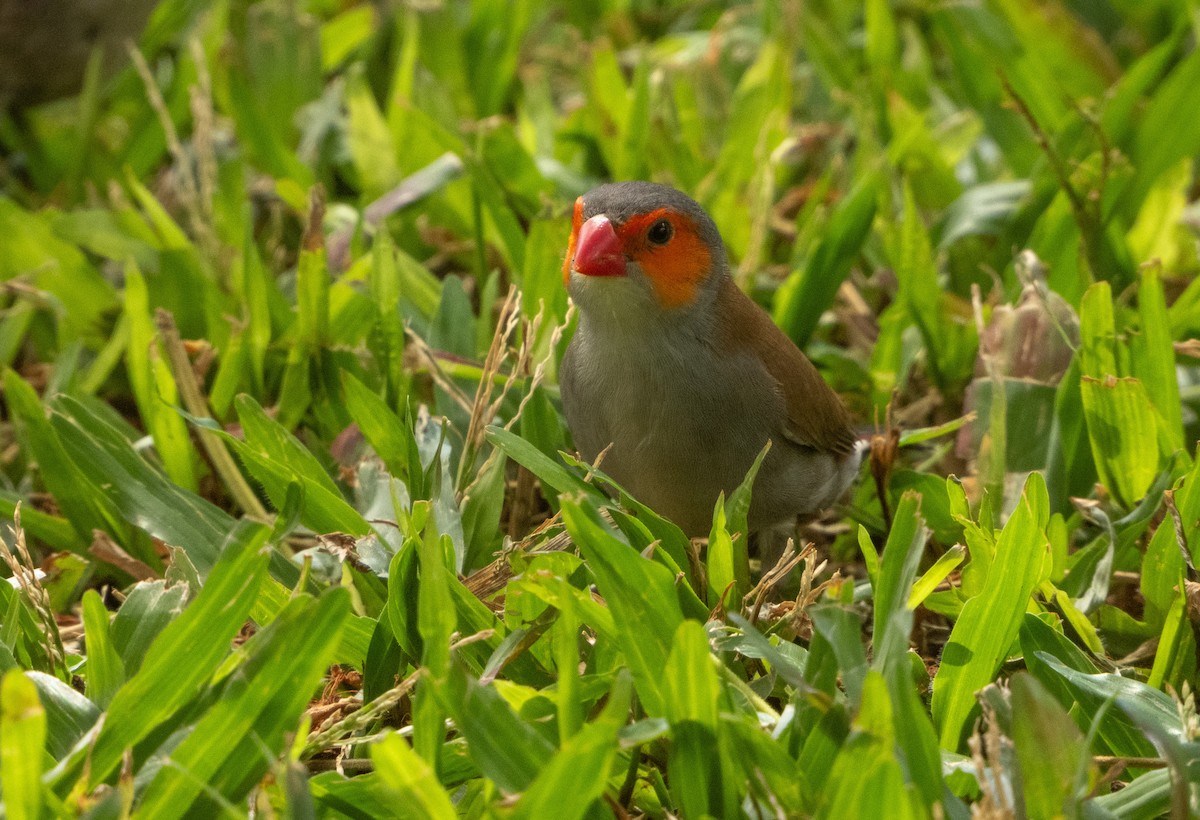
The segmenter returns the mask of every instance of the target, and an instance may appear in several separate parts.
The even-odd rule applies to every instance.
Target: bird
[[[771,445],[752,486],[747,528],[754,534],[831,506],[856,478],[865,448],[854,433],[850,412],[811,362],[758,305],[733,282],[723,241],[714,221],[696,201],[672,187],[642,180],[602,184],[576,200],[563,270],[564,284],[578,311],[578,324],[559,367],[560,394],[566,421],[580,455],[590,463],[605,451],[601,469],[636,499],[677,524],[690,538],[710,535],[716,500],[738,488],[768,440]]]

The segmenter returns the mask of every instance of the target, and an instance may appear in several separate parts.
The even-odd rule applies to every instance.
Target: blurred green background
[[[4,792],[7,814],[214,811],[334,816],[685,815],[955,816],[996,804],[1031,816],[1146,817],[1197,810],[1195,704],[1166,695],[1195,682],[1200,475],[1192,458],[1199,430],[1200,11],[1192,0],[1065,2],[677,2],[170,0],[151,5],[0,0],[0,365],[4,367],[0,511],[20,517],[34,562],[47,577],[0,585]],[[618,508],[571,458],[554,376],[571,324],[561,271],[573,200],[603,180],[665,181],[696,197],[721,227],[736,279],[810,356],[877,444],[871,467],[846,504],[802,531],[832,562],[778,587],[756,586],[739,493],[718,516],[706,551],[631,498]],[[982,701],[996,781],[981,777],[967,756]],[[321,767],[335,748],[376,771],[356,779]],[[229,642],[249,618],[255,637],[231,652]]]

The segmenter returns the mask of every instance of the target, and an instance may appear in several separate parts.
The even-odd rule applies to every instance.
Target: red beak
[[[621,242],[608,218],[603,215],[597,215],[587,220],[580,228],[572,267],[575,271],[588,276],[625,276],[625,256]]]

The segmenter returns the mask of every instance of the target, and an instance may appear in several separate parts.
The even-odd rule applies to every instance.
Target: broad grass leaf
[[[713,530],[710,536],[708,557],[710,586],[715,588],[718,597],[730,581],[734,585],[729,603],[736,608],[750,590],[749,541],[748,518],[754,481],[771,445],[769,441],[759,453],[740,484],[723,503],[724,510],[714,510]],[[725,555],[717,555],[714,550],[719,546],[725,549]],[[717,600],[710,589],[710,600],[715,605]],[[718,566],[723,568],[714,579],[714,571]]]
[[[1053,693],[1064,708],[1071,708],[1073,703],[1079,705],[1070,712],[1082,731],[1092,731],[1092,724],[1103,707],[1106,697],[1072,685],[1061,669],[1068,668],[1081,675],[1091,675],[1097,672],[1096,668],[1082,651],[1066,637],[1033,615],[1026,614],[1020,630],[1020,643],[1027,667],[1040,683]],[[1138,757],[1152,755],[1154,748],[1137,729],[1117,710],[1108,709],[1096,730],[1097,751],[1102,749],[1110,754]],[[1051,666],[1047,660],[1053,658],[1058,666]]]
[[[631,680],[626,673],[618,673],[604,707],[599,716],[563,743],[561,748],[544,764],[541,771],[517,804],[512,816],[521,820],[551,817],[573,820],[586,816],[594,803],[604,795],[618,750],[617,735],[628,718],[632,694]]]
[[[944,250],[965,237],[996,234],[1015,214],[1021,201],[1030,194],[1031,186],[1027,179],[979,184],[966,189],[961,195],[947,210],[942,223],[938,246]]]
[[[924,704],[913,683],[910,666],[903,667],[896,665],[886,676],[891,703],[896,743],[902,756],[908,780],[916,789],[928,810],[946,797],[947,791],[943,777],[942,757],[938,745],[937,734]],[[909,654],[907,658],[923,665],[922,660],[914,654]]]
[[[295,428],[310,406],[319,389],[317,373],[322,359],[326,359],[330,353],[325,347],[330,341],[330,297],[331,283],[324,244],[319,226],[308,226],[296,269],[296,319],[276,402],[276,422],[288,430]],[[310,217],[317,212],[310,202]]]
[[[370,388],[348,371],[342,370],[341,375],[344,402],[348,411],[368,442],[393,476],[405,476],[408,472],[416,446],[411,427],[402,417],[394,412],[382,396]]]
[[[298,107],[319,94],[319,44],[314,42],[315,26],[299,27],[295,14],[287,15],[278,9],[263,7],[255,13],[247,16],[248,23],[236,29],[226,80],[230,113],[239,139],[258,167],[275,177],[289,180],[303,190],[313,183],[313,172],[289,149],[294,140],[293,118]],[[315,65],[318,83],[315,90],[311,83]],[[286,89],[276,87],[279,83],[287,83]],[[302,64],[307,70],[297,72]],[[278,15],[273,21],[267,15]],[[280,38],[286,38],[286,48]]]
[[[457,620],[450,591],[451,578],[447,565],[447,553],[452,550],[447,536],[439,536],[431,520],[423,535],[415,545],[419,575],[417,591],[417,628],[422,641],[421,664],[429,673],[415,694],[413,705],[414,749],[430,764],[436,765],[444,734],[444,705],[432,689],[451,672],[450,642]]]
[[[414,753],[408,742],[397,734],[390,734],[371,746],[370,753],[375,769],[380,790],[386,790],[389,801],[397,816],[419,820],[452,820],[458,816],[449,796],[439,783],[434,770],[424,760]]]
[[[347,73],[344,100],[346,108],[346,138],[348,151],[364,197],[374,199],[395,186],[402,178],[390,129],[376,102],[362,66],[354,66]]]
[[[1049,545],[1044,532],[1048,517],[1048,502],[1044,481],[1035,473],[1028,479],[1020,501],[996,542],[996,552],[979,594],[966,602],[946,644],[933,686],[932,710],[942,748],[953,751],[958,749],[972,713],[976,707],[975,693],[992,681],[1017,635],[1034,589],[1050,571]]]
[[[482,773],[507,792],[516,793],[530,788],[542,771],[544,764],[555,754],[555,747],[539,731],[521,719],[493,686],[485,686],[470,678],[460,664],[452,663],[448,675],[436,688],[436,696],[467,740],[469,754]]]
[[[102,709],[107,707],[113,696],[125,680],[125,666],[114,644],[108,612],[95,590],[88,590],[81,599],[87,651],[86,688],[89,699]]]
[[[116,305],[117,297],[113,287],[88,260],[85,254],[73,244],[57,237],[50,221],[41,214],[28,212],[7,196],[0,196],[0,280],[7,281],[30,273],[33,286],[52,295],[53,301],[62,311],[58,332],[64,341],[96,333],[101,315]]]
[[[681,569],[689,566],[690,540],[676,524],[660,515],[631,495],[601,469],[592,468],[586,463],[566,453],[559,453],[563,460],[580,471],[591,471],[595,481],[602,485],[606,485],[620,497],[621,509],[609,507],[608,511],[631,544],[643,550],[656,540],[658,544],[654,551],[654,559],[664,563],[659,551],[667,553],[671,562],[666,566]],[[685,614],[692,615],[690,608]]]
[[[1131,363],[1133,371],[1140,377],[1151,405],[1160,417],[1164,446],[1169,453],[1184,447],[1181,398],[1175,358],[1167,312],[1160,266],[1148,265],[1141,269],[1138,299],[1141,332],[1131,339]]]
[[[1180,745],[1189,742],[1188,731],[1181,721],[1179,710],[1170,696],[1142,682],[1111,673],[1087,674],[1074,669],[1060,661],[1048,652],[1038,651],[1038,659],[1057,675],[1061,676],[1074,691],[1087,693],[1103,700],[1112,699],[1129,718],[1158,745],[1162,746],[1169,760],[1182,751]]]
[[[40,466],[45,487],[54,497],[57,505],[82,540],[89,543],[94,529],[109,532],[124,541],[129,530],[115,504],[104,495],[94,491],[88,478],[88,470],[76,464],[46,417],[46,410],[33,388],[12,370],[5,370],[3,379],[6,402],[13,420],[17,423],[24,445]],[[155,561],[150,555],[136,554],[141,559]]]
[[[58,760],[65,756],[86,732],[94,727],[101,715],[99,707],[71,686],[55,677],[41,672],[27,671],[26,675],[36,687],[41,703],[45,710],[46,726],[46,750],[54,760]]]
[[[222,556],[212,569],[201,592],[179,617],[166,626],[154,641],[140,670],[115,693],[103,725],[91,740],[87,756],[87,784],[102,783],[119,765],[124,752],[158,729],[201,691],[228,653],[233,636],[243,627],[266,575],[267,557],[260,538]],[[74,755],[61,762],[51,778],[56,792],[64,793],[78,784],[84,760]]]
[[[150,295],[143,275],[132,262],[125,267],[125,314],[129,319],[130,332],[129,347],[126,357],[128,373],[141,418],[148,428],[167,473],[175,483],[192,492],[197,492],[198,483],[186,421],[172,409],[179,401],[178,391],[168,363],[157,344],[157,332],[151,316]]]
[[[1131,215],[1141,203],[1155,181],[1183,158],[1194,154],[1194,146],[1200,142],[1200,123],[1192,118],[1179,119],[1178,112],[1200,107],[1200,51],[1193,50],[1175,65],[1168,76],[1155,90],[1134,135],[1130,154],[1136,174],[1124,194],[1122,204]]]
[[[707,586],[705,597],[709,606],[715,608],[735,608],[748,590],[748,567],[744,574],[737,571],[735,545],[727,524],[723,492],[716,503],[705,557],[706,563]],[[741,553],[745,555],[745,538],[741,538]]]
[[[1070,497],[1085,497],[1095,483],[1097,472],[1090,447],[1083,410],[1080,385],[1081,357],[1076,355],[1058,386],[1055,402],[1055,417],[1047,444],[1046,480],[1053,510],[1062,514],[1071,510]]]
[[[1200,557],[1200,458],[1196,458],[1189,472],[1173,486],[1172,496],[1183,525],[1183,544],[1179,543],[1172,517],[1168,515],[1159,525],[1150,539],[1142,561],[1140,588],[1145,601],[1144,620],[1157,627],[1161,625],[1174,601],[1178,590],[1183,588],[1186,549],[1194,565]]]
[[[714,662],[704,626],[694,621],[683,621],[677,629],[662,677],[667,717],[672,729],[672,741],[668,761],[668,773],[675,804],[687,816],[724,815],[726,802],[725,792],[732,784],[727,783],[722,772],[718,721],[723,699],[720,681],[713,666]]]
[[[793,274],[781,288],[776,301],[774,319],[797,345],[803,348],[815,330],[822,313],[831,306],[837,290],[848,274],[866,239],[875,215],[878,182],[874,176],[865,176],[848,194],[832,215],[824,236],[802,272]]]
[[[1158,420],[1155,410],[1142,382],[1136,379],[1109,376],[1100,381],[1084,375],[1080,385],[1084,415],[1097,469],[1103,482],[1126,508],[1131,508],[1144,496],[1157,475],[1160,467]]]
[[[1090,785],[1087,773],[1092,766],[1082,734],[1060,704],[1029,673],[1019,673],[1010,680],[1012,704],[1012,735],[1023,788],[1025,810],[1030,817],[1073,816],[1079,809],[1080,799]]]
[[[667,702],[662,687],[662,676],[676,632],[684,618],[674,590],[675,578],[666,568],[643,557],[616,536],[601,520],[593,508],[564,497],[562,511],[567,530],[595,576],[599,589],[612,612],[619,645],[624,653],[641,701],[649,716],[660,716],[667,713]]]
[[[401,310],[401,298],[404,290],[395,247],[387,231],[381,231],[372,249],[371,263],[367,276],[369,294],[376,311],[376,320],[368,336],[367,343],[375,360],[376,369],[383,377],[385,399],[393,406],[398,406],[406,400],[411,377],[404,371],[405,332]]]
[[[292,600],[267,627],[255,634],[240,650],[245,659],[226,681],[219,701],[205,713],[185,739],[169,753],[170,764],[164,765],[143,793],[138,811],[157,817],[182,817],[190,811],[212,812],[223,802],[240,802],[268,769],[273,756],[282,752],[286,731],[294,731],[304,710],[332,659],[351,606],[349,592],[335,587],[314,600],[306,595]]]
[[[128,522],[167,543],[183,547],[203,575],[216,563],[220,547],[235,524],[232,518],[207,500],[187,491],[170,481],[136,452],[120,430],[70,396],[59,396],[51,406],[50,423],[57,436],[87,479],[91,492],[103,497]]]
[[[296,476],[304,478],[333,495],[340,495],[338,488],[317,457],[283,426],[268,415],[253,397],[243,394],[235,399],[235,408],[245,436],[245,443],[258,454],[285,469]]]
[[[960,565],[966,556],[966,549],[960,544],[956,544],[940,556],[919,579],[914,582],[907,603],[909,609],[914,610]]]
[[[1195,678],[1197,655],[1196,637],[1187,615],[1188,605],[1187,596],[1182,587],[1164,618],[1152,667],[1146,682],[1150,687],[1161,688],[1167,683],[1178,692],[1185,683],[1190,684]]]
[[[496,426],[489,426],[486,434],[488,441],[531,472],[547,487],[556,493],[581,492],[585,495],[598,499],[602,496],[597,489],[589,485],[561,464],[552,460],[536,447],[515,434]]]
[[[910,319],[917,327],[924,341],[933,378],[940,385],[944,385],[944,376],[939,362],[946,351],[944,334],[946,319],[941,308],[941,290],[937,287],[938,271],[934,263],[930,238],[914,199],[910,182],[906,179],[903,191],[903,219],[892,235],[889,250],[898,281],[897,299],[905,304]]]
[[[906,784],[903,768],[893,753],[894,746],[892,710],[886,686],[878,672],[872,672],[864,681],[864,694],[860,711],[855,723],[856,730],[840,748],[823,789],[825,798],[816,816],[822,818],[871,817],[914,818],[922,816],[918,794]]]
[[[1094,805],[1114,816],[1134,820],[1150,820],[1168,815],[1171,806],[1173,789],[1171,770],[1163,768],[1151,771],[1134,778],[1118,791],[1098,796],[1094,801]]]
[[[139,670],[147,652],[160,632],[181,613],[190,595],[187,586],[157,580],[140,582],[131,589],[111,625],[111,637],[114,648],[120,657],[125,678],[132,676]]]
[[[557,325],[565,318],[567,310],[567,293],[563,283],[561,269],[566,250],[566,243],[571,231],[570,221],[565,218],[537,218],[530,223],[525,244],[525,264],[520,283],[522,287],[522,312],[531,319],[544,306],[548,323]]]
[[[1080,385],[1081,405],[1096,468],[1101,480],[1126,508],[1131,508],[1145,493],[1158,473],[1162,459],[1159,445],[1161,420],[1142,381],[1128,376],[1128,369],[1117,353],[1125,354],[1118,344],[1110,286],[1106,281],[1092,285],[1084,295],[1080,310]]]
[[[45,742],[47,730],[47,717],[35,686],[23,671],[14,669],[6,673],[0,681],[0,726],[4,727],[0,735],[0,782],[7,816],[16,820],[34,820],[41,815],[43,808],[41,776],[46,762]]]
[[[448,276],[443,281],[437,310],[433,317],[427,341],[434,349],[468,358],[476,355],[475,317],[470,298],[466,293],[464,279],[458,276]]]
[[[486,460],[478,473],[465,488],[462,498],[462,524],[466,549],[463,571],[468,573],[488,563],[500,545],[504,534],[501,524],[506,489],[507,469],[507,459],[498,451],[494,456]]]
[[[426,820],[425,807],[418,801],[409,802],[397,801],[395,791],[383,782],[383,775],[372,773],[348,779],[341,772],[331,771],[308,778],[307,785],[317,808],[357,820]],[[430,783],[436,787],[438,781],[431,777]],[[407,744],[404,739],[396,736],[396,741]]]
[[[906,655],[913,622],[913,613],[908,603],[928,535],[921,513],[921,496],[909,491],[903,495],[893,517],[893,523],[883,554],[882,562],[874,588],[874,624],[872,668],[882,671],[886,676],[893,667],[902,663],[907,665]]]
[[[858,704],[868,668],[865,650],[861,637],[863,618],[858,612],[843,604],[824,603],[810,607],[808,613],[813,622],[814,629],[826,641],[836,663],[836,673],[842,684],[847,699],[852,707]],[[810,648],[810,666],[814,659]]]

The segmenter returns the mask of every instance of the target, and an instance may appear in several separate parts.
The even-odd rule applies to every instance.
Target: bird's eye
[[[673,238],[674,232],[673,226],[669,220],[665,219],[661,219],[652,224],[647,233],[647,238],[649,242],[655,245],[665,245]]]

